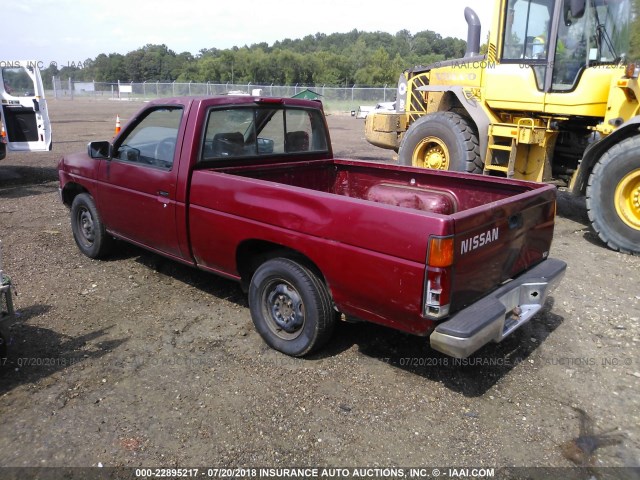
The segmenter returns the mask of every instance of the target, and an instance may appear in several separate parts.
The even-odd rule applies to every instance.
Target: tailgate
[[[455,230],[451,304],[450,313],[460,310],[498,287],[503,283],[547,258],[550,250],[554,226],[556,191],[555,187],[550,185],[537,185],[534,189],[492,203],[454,214]]]

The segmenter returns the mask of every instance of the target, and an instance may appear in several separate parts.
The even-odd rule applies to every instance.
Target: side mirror
[[[88,145],[88,154],[91,158],[102,159],[111,159],[111,144],[107,141],[97,141],[95,142],[90,142]]]
[[[273,153],[274,149],[274,140],[265,138],[260,138],[260,136],[257,140],[258,154],[269,154]]]
[[[577,18],[582,18],[584,15],[586,7],[586,0],[568,0],[570,4],[570,12],[572,17]]]

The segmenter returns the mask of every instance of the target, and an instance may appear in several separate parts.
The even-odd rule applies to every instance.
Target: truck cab
[[[0,99],[1,103],[0,114],[0,160],[6,157],[7,151],[49,151],[52,147],[52,134],[43,84],[37,61],[10,61],[0,64]]]

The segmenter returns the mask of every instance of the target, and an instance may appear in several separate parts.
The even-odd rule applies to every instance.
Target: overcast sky
[[[101,53],[126,53],[148,44],[164,44],[177,53],[188,51],[195,55],[202,49],[215,48],[222,49],[265,42],[271,45],[277,40],[302,38],[308,34],[346,32],[356,29],[369,32],[381,31],[393,34],[405,28],[414,34],[423,30],[433,30],[444,37],[451,36],[466,39],[465,5],[474,8],[482,22],[482,39],[484,43],[491,18],[493,0],[411,0],[405,3],[375,0],[327,0],[312,2],[285,0],[194,0],[183,2],[164,0],[100,0],[96,2],[83,0],[3,0],[2,26],[0,30],[0,61],[31,59],[47,63],[55,61],[61,66],[94,58]]]

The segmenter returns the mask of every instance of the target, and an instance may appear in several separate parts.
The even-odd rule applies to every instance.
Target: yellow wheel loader
[[[401,165],[493,175],[553,183],[569,187],[573,193],[586,196],[588,212],[594,230],[611,249],[640,255],[640,125],[638,67],[627,59],[632,22],[635,14],[631,0],[497,0],[486,55],[479,55],[480,23],[473,9],[464,10],[468,26],[467,51],[464,58],[408,69],[400,75],[395,112],[374,112],[366,117],[366,139],[376,146],[396,150]]]

